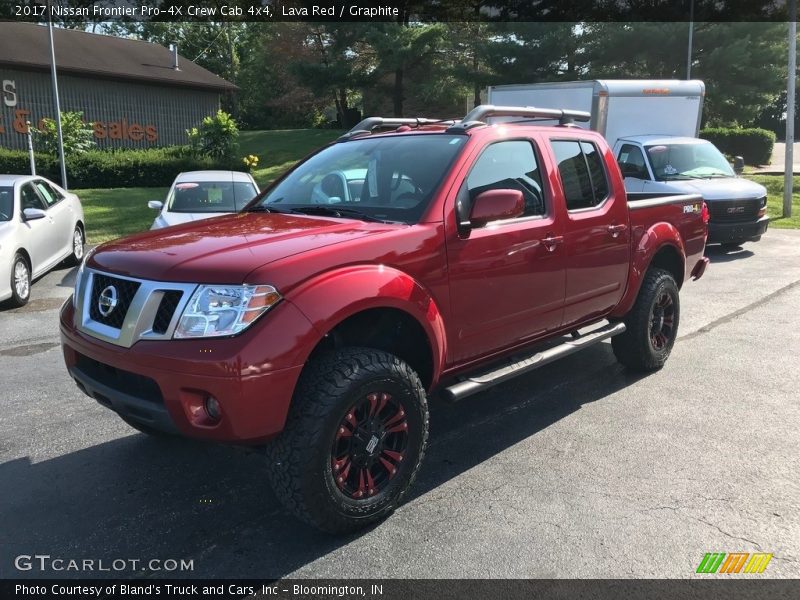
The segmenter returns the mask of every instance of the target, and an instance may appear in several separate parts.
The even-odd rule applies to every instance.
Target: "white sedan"
[[[259,193],[259,188],[250,174],[236,171],[216,171],[211,170],[180,173],[171,186],[165,202],[154,200],[148,202],[149,208],[158,210],[159,214],[154,221],[151,229],[158,229],[187,222],[239,211],[253,198]]]
[[[8,300],[11,305],[17,307],[26,304],[29,300],[32,280],[48,271],[66,259],[76,265],[83,259],[85,235],[83,210],[79,198],[50,181],[41,177],[17,175],[0,175],[0,301]]]

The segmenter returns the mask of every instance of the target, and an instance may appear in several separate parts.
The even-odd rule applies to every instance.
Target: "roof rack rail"
[[[360,135],[371,134],[374,129],[399,127],[404,125],[420,127],[426,125],[438,124],[443,125],[451,125],[455,123],[455,120],[445,120],[425,118],[420,117],[416,118],[374,117],[369,117],[364,119],[346,133],[338,138],[339,141],[344,141]]]
[[[467,114],[461,121],[449,129],[462,131],[476,126],[485,124],[485,119],[492,117],[524,117],[536,119],[558,119],[560,125],[567,125],[577,121],[588,122],[591,118],[591,114],[583,111],[529,107],[484,105],[479,105]]]

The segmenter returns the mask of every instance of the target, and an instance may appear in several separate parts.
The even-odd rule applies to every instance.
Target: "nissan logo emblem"
[[[102,290],[98,298],[98,310],[102,316],[106,317],[114,310],[118,303],[117,292],[116,288],[111,284]]]

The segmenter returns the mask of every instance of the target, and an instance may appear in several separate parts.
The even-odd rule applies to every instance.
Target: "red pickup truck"
[[[428,434],[428,397],[458,400],[609,337],[616,357],[629,368],[651,370],[663,367],[675,342],[679,319],[679,289],[688,277],[700,278],[705,268],[706,214],[700,196],[674,196],[627,200],[618,165],[601,135],[570,125],[588,113],[481,105],[459,121],[368,118],[337,141],[304,159],[239,213],[141,234],[100,245],[80,266],[72,299],[61,309],[60,324],[66,366],[80,389],[140,431],[266,447],[269,479],[285,505],[302,519],[332,533],[354,530],[388,515],[408,492],[421,463]],[[532,121],[486,125],[493,116],[519,116]],[[537,118],[561,118],[561,126],[536,125]]]

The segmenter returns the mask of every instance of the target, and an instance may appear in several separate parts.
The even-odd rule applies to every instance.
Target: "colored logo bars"
[[[730,574],[743,572],[746,573],[763,573],[774,555],[771,553],[755,553],[751,554],[747,553],[706,553],[696,571],[698,573],[725,573]]]

